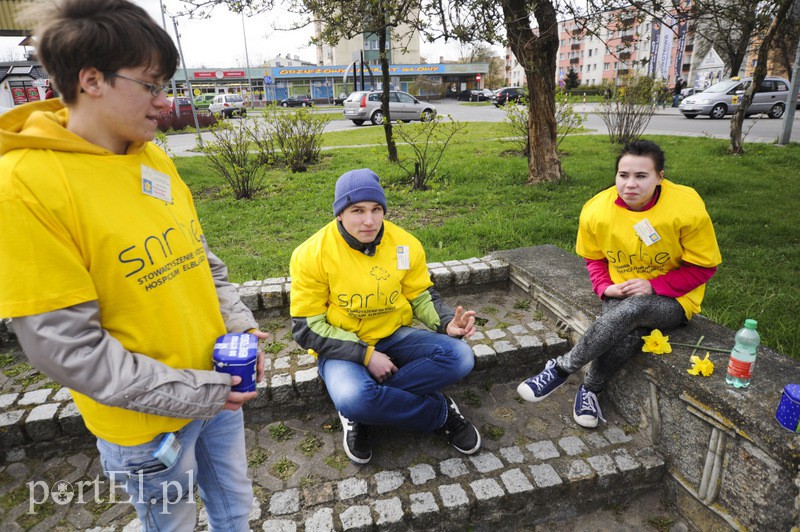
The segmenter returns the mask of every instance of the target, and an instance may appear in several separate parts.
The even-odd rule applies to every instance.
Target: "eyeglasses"
[[[153,97],[157,97],[158,96],[167,89],[167,85],[162,84],[158,83],[153,83],[147,82],[132,78],[121,75],[117,73],[105,73],[106,76],[120,78],[137,83],[147,88]]]

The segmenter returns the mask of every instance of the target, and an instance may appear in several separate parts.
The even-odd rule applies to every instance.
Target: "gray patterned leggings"
[[[646,295],[620,299],[608,298],[603,301],[602,313],[573,348],[567,353],[557,358],[557,366],[570,374],[580,370],[586,363],[591,363],[584,379],[584,384],[587,389],[596,393],[602,390],[608,378],[632,356],[641,350],[643,345],[642,336],[650,334],[652,329],[657,328],[663,332],[678,327],[686,322],[684,310],[675,298],[655,295]]]

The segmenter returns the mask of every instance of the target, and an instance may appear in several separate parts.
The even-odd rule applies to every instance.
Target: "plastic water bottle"
[[[752,319],[747,319],[741,329],[735,334],[735,344],[731,353],[727,370],[726,383],[737,388],[745,388],[749,386],[752,374],[753,366],[757,355],[756,351],[760,341],[760,336],[756,329],[757,325],[757,321]]]

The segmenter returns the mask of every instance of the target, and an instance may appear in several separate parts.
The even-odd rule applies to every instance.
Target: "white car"
[[[242,117],[246,116],[246,110],[244,100],[240,95],[234,94],[219,94],[214,97],[212,102],[209,106],[209,111],[215,114],[219,114],[223,118],[230,118],[232,115],[237,114]]]

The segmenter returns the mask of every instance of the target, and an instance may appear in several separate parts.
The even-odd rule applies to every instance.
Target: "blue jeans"
[[[470,346],[461,340],[428,330],[409,327],[402,327],[376,344],[375,349],[387,355],[399,369],[396,373],[380,384],[373,379],[364,365],[355,362],[319,357],[318,362],[319,370],[336,409],[349,419],[369,425],[389,425],[411,431],[428,432],[438,429],[445,423],[447,416],[447,403],[439,390],[461,379],[470,373],[474,365],[474,355]]]
[[[197,508],[195,503],[194,488],[196,482],[207,512],[211,530],[249,531],[248,517],[253,501],[252,483],[248,478],[242,411],[223,410],[211,419],[192,421],[175,434],[181,446],[176,462],[167,469],[152,455],[163,439],[163,434],[149,442],[134,446],[121,446],[98,438],[97,446],[101,455],[102,466],[114,489],[121,487],[130,497],[129,502],[134,506],[145,531],[194,531]],[[145,472],[154,468],[156,472]]]

